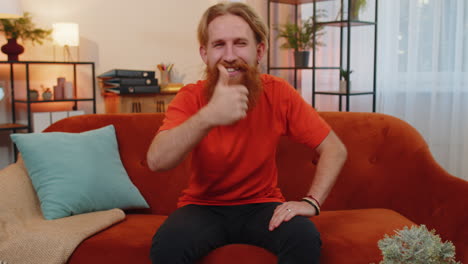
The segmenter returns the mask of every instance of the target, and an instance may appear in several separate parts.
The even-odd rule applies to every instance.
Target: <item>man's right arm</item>
[[[147,160],[149,168],[153,171],[159,171],[171,169],[179,164],[185,157],[208,133],[212,127],[205,114],[206,108],[205,107],[180,125],[171,129],[159,132],[152,142],[147,153]]]
[[[158,133],[153,140],[147,153],[147,161],[149,168],[153,171],[157,171],[168,170],[178,165],[185,157],[209,132],[214,127],[220,125],[228,125],[236,122],[246,116],[248,97],[248,91],[246,87],[242,85],[228,85],[229,78],[227,70],[222,66],[217,66],[221,74],[212,97],[209,103],[195,114],[178,126]]]

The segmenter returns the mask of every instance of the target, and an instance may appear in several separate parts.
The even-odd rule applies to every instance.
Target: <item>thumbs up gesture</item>
[[[211,99],[207,105],[205,111],[208,120],[213,126],[222,125],[228,125],[232,124],[246,116],[248,108],[248,98],[249,90],[243,85],[239,84],[233,85],[229,84],[229,74],[226,68],[222,65],[218,63],[217,67],[219,71],[219,77],[212,96]]]

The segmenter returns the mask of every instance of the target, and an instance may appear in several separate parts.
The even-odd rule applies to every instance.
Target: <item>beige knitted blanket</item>
[[[11,165],[0,171],[0,263],[15,264],[53,264],[65,263],[78,245],[86,238],[124,219],[125,215],[123,211],[119,209],[77,215],[55,220],[45,220],[41,213],[39,201],[23,163],[21,159],[16,163]]]

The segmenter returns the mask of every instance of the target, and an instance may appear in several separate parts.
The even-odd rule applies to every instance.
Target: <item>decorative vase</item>
[[[297,67],[301,68],[308,67],[310,52],[311,51],[294,51],[295,65]]]
[[[37,100],[39,96],[39,92],[36,90],[30,90],[29,93],[29,100]]]
[[[42,99],[45,100],[51,100],[52,98],[52,93],[50,89],[51,88],[47,88],[42,94]]]
[[[10,38],[12,39],[7,39],[7,44],[6,44],[1,47],[1,51],[6,54],[8,55],[8,61],[18,61],[18,55],[23,53],[24,51],[24,47],[17,43],[17,39],[15,38]]]
[[[347,93],[347,81],[345,80],[340,80],[339,91],[341,93]],[[351,90],[351,83],[349,83],[349,90]]]

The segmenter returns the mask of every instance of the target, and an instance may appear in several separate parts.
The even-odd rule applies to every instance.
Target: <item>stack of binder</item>
[[[105,91],[112,92],[118,94],[131,94],[154,93],[159,93],[160,89],[157,78],[155,78],[155,71],[134,70],[114,69],[102,74],[98,76],[100,83],[101,88]]]

